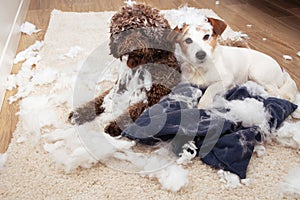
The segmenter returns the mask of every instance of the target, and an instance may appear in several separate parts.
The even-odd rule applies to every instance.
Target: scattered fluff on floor
[[[21,32],[26,34],[29,35],[33,35],[31,34],[36,33],[40,31],[40,29],[36,29],[36,26],[35,25],[31,23],[26,21],[26,22],[22,24],[20,28]]]
[[[109,33],[109,20],[114,12],[88,13],[70,13],[53,10],[51,18],[42,49],[38,48],[32,49],[32,56],[28,56],[27,60],[41,56],[38,62],[31,62],[37,66],[33,69],[24,66],[19,74],[11,77],[10,87],[18,86],[19,91],[10,101],[20,100],[19,122],[8,151],[8,158],[0,177],[3,184],[0,188],[0,196],[6,198],[62,198],[118,198],[168,198],[177,199],[184,198],[195,199],[200,197],[231,199],[233,195],[246,199],[252,196],[254,187],[258,198],[272,198],[277,197],[275,183],[290,169],[299,165],[299,155],[294,150],[272,145],[267,147],[266,154],[261,158],[254,157],[250,164],[248,176],[251,180],[252,188],[244,187],[234,182],[238,186],[234,191],[223,190],[216,171],[195,160],[186,166],[178,165],[174,156],[170,153],[168,145],[159,146],[153,149],[137,146],[133,142],[111,137],[103,133],[103,128],[102,124],[105,116],[85,125],[74,127],[67,123],[68,113],[76,106],[91,99],[102,91],[113,84],[117,77],[121,63],[109,55],[108,43]],[[182,11],[163,11],[173,28],[177,18]],[[215,15],[211,10],[192,9],[196,12]],[[229,173],[223,173],[222,181],[231,179]],[[233,31],[227,30],[228,35],[235,35]],[[177,191],[176,195],[165,190]]]
[[[288,197],[292,197],[296,199],[300,198],[300,167],[295,167],[297,168],[292,169],[288,172],[287,176],[285,176],[283,181],[282,181],[280,185],[280,189],[283,194],[281,195],[287,195]]]

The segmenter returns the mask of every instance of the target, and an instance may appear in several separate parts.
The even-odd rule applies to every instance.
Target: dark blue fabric
[[[183,145],[189,141],[194,140],[197,147],[198,155],[202,161],[211,166],[229,171],[236,174],[242,179],[246,177],[247,167],[251,158],[255,143],[261,141],[261,134],[257,127],[244,127],[239,123],[235,123],[221,117],[215,116],[211,116],[209,110],[197,109],[199,98],[198,94],[204,90],[190,84],[178,84],[169,95],[165,97],[157,104],[144,111],[140,117],[131,125],[122,132],[122,135],[141,143],[149,145],[153,145],[160,141],[166,141],[172,139],[172,145],[174,153],[178,155],[182,150]],[[285,118],[295,110],[297,106],[285,100],[271,97],[266,99],[259,96],[253,96],[248,92],[246,87],[237,87],[227,92],[224,97],[228,100],[242,100],[246,98],[254,98],[263,103],[266,110],[270,113],[271,117],[269,121],[270,129],[278,128]]]

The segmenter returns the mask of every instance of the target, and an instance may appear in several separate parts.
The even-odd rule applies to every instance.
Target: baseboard
[[[7,77],[11,72],[13,64],[13,60],[15,56],[18,46],[21,34],[20,29],[21,24],[24,23],[29,6],[30,2],[30,0],[21,0],[11,28],[10,32],[8,36],[3,50],[2,55],[0,55],[0,107],[2,110],[3,101],[5,97],[6,89],[6,84],[5,84]]]

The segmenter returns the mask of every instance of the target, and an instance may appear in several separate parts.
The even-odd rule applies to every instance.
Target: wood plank
[[[284,25],[291,27],[294,29],[296,29],[299,33],[299,38],[300,36],[300,18],[296,16],[289,16],[285,17],[279,17],[275,19],[277,20]]]
[[[238,20],[233,24],[237,24],[239,25],[244,22],[245,23],[246,22],[254,25],[253,29],[254,28],[268,32],[270,35],[274,35],[284,41],[288,42],[295,51],[300,45],[300,40],[296,38],[299,38],[300,32],[295,29],[295,28],[288,25],[289,24],[284,24],[280,23],[277,19],[270,16],[258,9],[250,5],[233,5],[231,6],[226,6],[229,10],[227,11],[233,14],[233,13],[237,12],[241,12],[243,9],[243,13],[239,20]],[[228,19],[232,19],[230,15]],[[241,27],[244,31],[246,29],[242,27]]]
[[[300,6],[300,1],[298,0],[266,0],[266,2],[268,2],[270,4],[276,5],[276,6],[281,8],[282,9],[289,10],[295,8],[299,8]]]
[[[280,17],[287,16],[291,16],[292,14],[281,7],[279,7],[276,5],[272,3],[270,3],[266,0],[262,0],[256,1],[258,0],[248,0],[248,3],[253,6],[261,10],[265,13],[273,17]]]
[[[299,19],[300,17],[300,7],[298,8],[296,8],[290,9],[290,12],[294,14],[293,15],[298,17]]]

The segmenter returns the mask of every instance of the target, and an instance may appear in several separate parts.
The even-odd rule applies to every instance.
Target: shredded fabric
[[[285,100],[269,97],[265,99],[260,96],[252,96],[247,90],[245,86],[233,88],[224,95],[225,104],[217,104],[214,108],[206,110],[200,109],[196,109],[197,103],[201,97],[193,98],[194,90],[202,90],[191,84],[178,84],[169,95],[165,97],[157,104],[144,111],[140,117],[131,125],[122,131],[122,136],[126,137],[142,144],[153,145],[161,141],[171,141],[174,154],[186,156],[187,150],[193,152],[194,150],[190,148],[186,148],[187,143],[191,146],[189,141],[194,140],[198,156],[202,161],[211,166],[229,171],[238,175],[241,179],[245,179],[248,164],[254,150],[254,146],[273,137],[271,133],[273,129],[278,129],[282,123],[297,107],[297,106]],[[179,98],[174,99],[173,97],[183,95],[191,98],[190,102],[194,102],[194,108],[190,108],[189,104]]]

